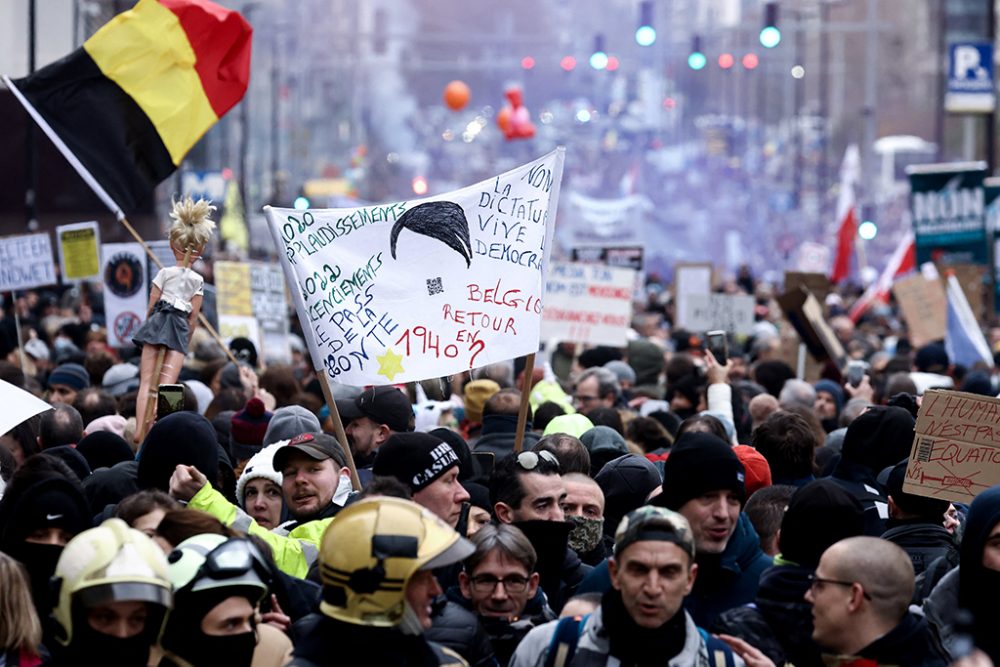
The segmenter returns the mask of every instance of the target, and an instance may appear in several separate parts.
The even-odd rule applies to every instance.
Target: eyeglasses
[[[531,451],[527,451],[519,453],[516,458],[517,464],[523,469],[529,471],[533,470],[538,467],[541,459],[558,467],[559,463],[555,456],[550,452],[543,450],[538,452]]]
[[[471,577],[472,586],[478,593],[492,593],[498,584],[502,584],[508,593],[521,593],[525,591],[528,583],[528,578],[518,575],[512,575],[502,578],[498,578],[492,575],[486,574]]]
[[[810,575],[808,576],[810,583],[810,590],[816,590],[819,586],[828,584],[833,585],[837,585],[847,587],[852,587],[856,584],[861,586],[860,582],[854,582],[830,579],[819,577],[815,575]],[[861,589],[864,598],[871,602],[872,598],[862,587]]]

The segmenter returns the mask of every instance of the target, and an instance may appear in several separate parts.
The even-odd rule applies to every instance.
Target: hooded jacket
[[[910,558],[913,564],[915,575],[920,576],[933,561],[939,558],[954,558],[958,550],[954,537],[940,523],[936,524],[921,520],[905,521],[894,521],[890,519],[888,523],[891,527],[883,534],[882,538],[902,548]]]
[[[480,437],[470,444],[472,451],[477,453],[484,452],[493,452],[496,462],[511,454],[516,439],[517,415],[510,415],[494,414],[483,417],[483,427]],[[530,450],[539,439],[538,433],[530,430],[531,426],[530,421],[527,425],[522,447],[524,451]]]

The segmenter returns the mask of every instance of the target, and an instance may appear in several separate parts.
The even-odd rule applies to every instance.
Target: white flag
[[[561,148],[533,162],[476,185],[425,199],[350,209],[265,209],[270,229],[282,257],[282,263],[316,370],[335,382],[357,386],[391,384],[448,375],[538,351],[544,282],[564,158]]]

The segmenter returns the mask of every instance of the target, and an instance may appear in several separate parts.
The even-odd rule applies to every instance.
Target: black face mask
[[[55,596],[52,590],[50,581],[55,572],[56,566],[64,547],[59,545],[22,542],[11,548],[9,554],[22,563],[28,573],[31,586],[32,598],[40,619],[46,619],[54,606]]]
[[[114,664],[124,667],[144,667],[148,664],[151,642],[149,633],[144,631],[125,639],[95,631],[84,620],[75,627],[75,636],[67,651],[82,664],[87,663],[95,664],[107,660],[112,656]]]
[[[249,632],[234,635],[220,636],[210,636],[202,634],[193,641],[195,655],[189,659],[195,667],[203,665],[207,667],[224,664],[236,667],[249,667],[256,647],[257,637],[255,632]]]

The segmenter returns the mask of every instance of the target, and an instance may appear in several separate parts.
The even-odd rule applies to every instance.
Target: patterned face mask
[[[588,552],[595,548],[600,542],[603,536],[603,529],[604,519],[592,519],[580,516],[571,515],[566,518],[575,525],[570,532],[569,537],[569,546],[579,554]]]

